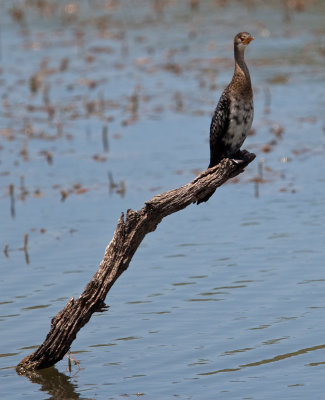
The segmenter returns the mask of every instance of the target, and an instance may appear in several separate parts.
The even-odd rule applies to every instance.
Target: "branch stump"
[[[241,160],[224,159],[217,165],[200,173],[194,180],[183,186],[155,196],[145,203],[144,207],[137,211],[127,210],[126,216],[122,212],[112,239],[106,248],[104,256],[97,271],[85,288],[83,293],[77,299],[71,298],[64,307],[51,321],[51,328],[44,341],[36,351],[26,357],[17,365],[16,369],[19,374],[25,374],[29,371],[50,367],[62,359],[68,351],[79,330],[88,322],[94,312],[101,312],[107,309],[105,299],[109,290],[122,273],[127,269],[134,254],[147,233],[154,231],[163,218],[171,214],[179,211],[211,194],[228,180],[243,172],[245,167],[255,159],[255,154],[243,150],[241,154]]]

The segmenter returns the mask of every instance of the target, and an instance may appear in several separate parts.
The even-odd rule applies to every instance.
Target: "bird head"
[[[250,33],[246,32],[240,32],[235,36],[234,41],[235,46],[236,46],[240,48],[245,48],[254,38]]]

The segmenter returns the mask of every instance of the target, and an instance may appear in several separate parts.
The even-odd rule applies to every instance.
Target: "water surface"
[[[185,0],[161,8],[143,0],[138,2],[51,2],[38,8],[25,1],[15,6],[1,3],[0,213],[1,226],[0,373],[1,398],[20,399],[76,398],[85,399],[129,398],[234,399],[322,399],[325,361],[324,320],[324,166],[324,3],[307,4],[303,10],[285,10],[281,2],[272,5],[226,2],[223,6],[213,1],[199,2],[199,9],[192,9]],[[53,316],[62,309],[70,297],[79,295],[98,267],[121,212],[129,208],[138,209],[155,194],[186,184],[208,164],[208,130],[211,114],[221,90],[232,76],[232,38],[238,30],[249,30],[256,38],[246,51],[254,86],[255,104],[254,131],[244,145],[258,157],[237,180],[220,188],[207,204],[190,207],[163,220],[156,231],[145,238],[129,267],[107,295],[108,312],[95,315],[81,331],[70,349],[80,365],[67,372],[67,358],[52,368],[29,378],[17,376],[14,366],[43,342]],[[28,238],[27,251],[23,251],[25,234]],[[107,127],[108,147],[102,137]]]

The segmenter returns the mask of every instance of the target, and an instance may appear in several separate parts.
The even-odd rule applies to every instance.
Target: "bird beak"
[[[242,42],[246,45],[247,45],[252,41],[254,40],[254,37],[250,36],[244,41],[246,42]]]

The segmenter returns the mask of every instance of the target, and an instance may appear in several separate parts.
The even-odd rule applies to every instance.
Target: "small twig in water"
[[[68,360],[68,364],[67,371],[70,372],[71,372],[72,368],[71,367],[71,361],[73,361],[76,366],[77,366],[80,371],[81,369],[80,364],[73,355],[72,352],[67,352],[69,353],[64,356],[66,356]]]
[[[109,126],[105,125],[102,130],[102,140],[104,152],[109,152],[109,148],[108,135],[108,127]]]
[[[119,186],[114,182],[114,181],[112,173],[109,170],[108,174],[109,186],[109,193],[112,193],[115,188]]]
[[[11,217],[14,218],[15,216],[15,206],[14,189],[14,185],[12,184],[10,184],[9,189],[10,199],[10,203]]]
[[[8,248],[9,250],[9,245],[7,244],[6,244],[3,251],[7,259],[8,257],[9,259]]]
[[[24,245],[23,249],[25,256],[25,260],[26,264],[29,264],[29,256],[27,247],[28,245],[28,234],[27,232],[24,236]]]

